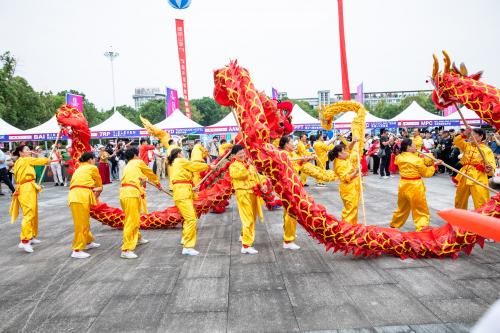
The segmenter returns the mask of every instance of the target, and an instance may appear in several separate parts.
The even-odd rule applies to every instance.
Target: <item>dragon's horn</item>
[[[439,65],[438,60],[436,56],[436,55],[433,54],[434,64],[433,63],[433,68],[432,79],[434,79],[438,73],[439,69]]]
[[[454,69],[452,70],[458,74],[461,73],[457,66],[456,66],[454,62],[452,63],[452,67],[450,68]]]
[[[462,62],[460,65],[460,73],[464,76],[468,76],[468,71],[466,65]]]
[[[443,50],[442,52],[444,56],[444,64],[445,62],[444,72],[447,73],[450,71],[450,67],[451,63],[450,58],[447,52]]]

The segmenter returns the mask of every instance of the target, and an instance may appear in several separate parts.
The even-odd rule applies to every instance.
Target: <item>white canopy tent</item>
[[[12,134],[22,134],[24,131],[13,126],[8,123],[7,122],[0,118],[0,136]]]
[[[204,133],[204,127],[186,116],[177,108],[169,117],[154,125],[172,134],[200,134]]]
[[[464,106],[459,110],[461,111],[463,115],[465,120],[471,125],[477,125],[477,126],[481,125],[481,118],[473,111]],[[462,120],[461,119],[459,112],[455,112],[445,117],[445,119],[456,122],[457,126],[462,125],[464,125]]]
[[[239,132],[239,128],[237,123],[233,115],[233,113],[228,113],[225,117],[218,122],[212,125],[205,127],[205,134],[211,134],[232,133],[237,133]]]
[[[446,118],[431,113],[426,110],[422,107],[414,100],[407,108],[390,120],[391,121],[396,121],[400,127],[418,127],[441,126],[448,126]]]
[[[295,131],[299,131],[318,130],[322,128],[319,120],[315,118],[303,110],[299,105],[295,104],[293,107],[291,115],[292,117],[292,122]]]
[[[54,116],[44,123],[33,128],[28,129],[24,131],[21,135],[16,135],[16,140],[12,140],[10,141],[27,140],[43,141],[46,140],[55,140],[60,130],[60,127],[57,122],[55,114]]]
[[[92,138],[107,138],[130,137],[138,137],[142,135],[147,135],[147,132],[137,125],[123,116],[122,114],[117,111],[115,111],[111,116],[100,124],[90,128]]]
[[[367,113],[365,118],[366,128],[395,128],[397,124],[393,121],[377,117],[368,112]],[[346,112],[333,122],[334,125],[334,129],[349,129],[357,113],[353,112]]]

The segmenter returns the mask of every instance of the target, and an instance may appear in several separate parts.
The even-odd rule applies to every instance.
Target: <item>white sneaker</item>
[[[139,257],[132,251],[122,251],[120,257],[126,259],[135,259]]]
[[[289,242],[291,243],[283,243],[283,248],[285,249],[296,250],[300,249],[300,246],[299,246],[293,242]]]
[[[137,243],[139,244],[137,245],[143,245],[149,243],[149,240],[145,239],[141,237],[142,238],[139,238]]]
[[[186,255],[195,256],[199,254],[199,252],[193,248],[183,248],[182,253],[184,255]]]
[[[87,243],[86,250],[87,250],[100,247],[100,244],[98,243],[92,242],[88,244]]]
[[[238,241],[241,243],[242,241],[242,237],[240,234]]]
[[[389,179],[391,177],[387,176],[384,176],[381,178],[385,179]]]
[[[36,238],[32,238],[30,241],[30,244],[33,245],[39,244],[43,242],[42,241]]]
[[[249,248],[242,247],[241,249],[241,253],[244,254],[252,254],[250,255],[257,254],[258,252],[258,251],[252,247],[247,247]]]
[[[30,253],[34,252],[34,251],[30,243],[24,243],[20,242],[18,246],[18,248],[23,249],[25,252]]]
[[[90,257],[90,254],[87,253],[83,251],[73,251],[71,255],[72,258],[81,259],[85,259]]]

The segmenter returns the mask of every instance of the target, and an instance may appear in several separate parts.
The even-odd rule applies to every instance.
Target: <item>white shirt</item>
[[[423,139],[423,144],[426,149],[430,149],[434,148],[434,146],[435,144],[433,139],[431,138],[429,139]]]

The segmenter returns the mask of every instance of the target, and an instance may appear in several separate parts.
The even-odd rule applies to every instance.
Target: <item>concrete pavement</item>
[[[69,258],[73,233],[71,215],[66,203],[68,189],[48,185],[40,196],[40,237],[44,242],[36,246],[34,254],[26,254],[17,248],[20,224],[7,225],[9,196],[0,198],[0,332],[84,332],[315,332],[466,332],[500,295],[500,245],[487,243],[484,250],[477,247],[470,257],[462,256],[457,260],[402,260],[386,256],[374,259],[357,258],[327,252],[298,226],[298,243],[302,248],[298,251],[282,250],[282,210],[266,212],[266,224],[257,224],[255,248],[260,252],[256,255],[241,255],[238,239],[241,225],[234,200],[223,215],[207,214],[198,221],[198,249],[201,253],[196,257],[181,256],[180,229],[144,231],[144,236],[152,242],[137,249],[138,260],[119,259],[122,233],[94,221],[91,227],[100,248],[88,251],[93,256],[85,261]],[[368,224],[388,225],[396,204],[398,177],[385,180],[370,175],[366,180],[365,200]],[[452,206],[455,189],[447,176],[436,176],[426,181],[428,202],[431,209],[433,226],[444,223],[435,215],[438,210]],[[308,187],[308,191],[334,215],[339,217],[342,207],[336,184],[329,184],[327,188]],[[149,210],[154,211],[172,205],[171,198],[148,188]],[[118,207],[118,183],[105,186],[101,200]],[[412,230],[414,225],[410,219],[403,229]]]

